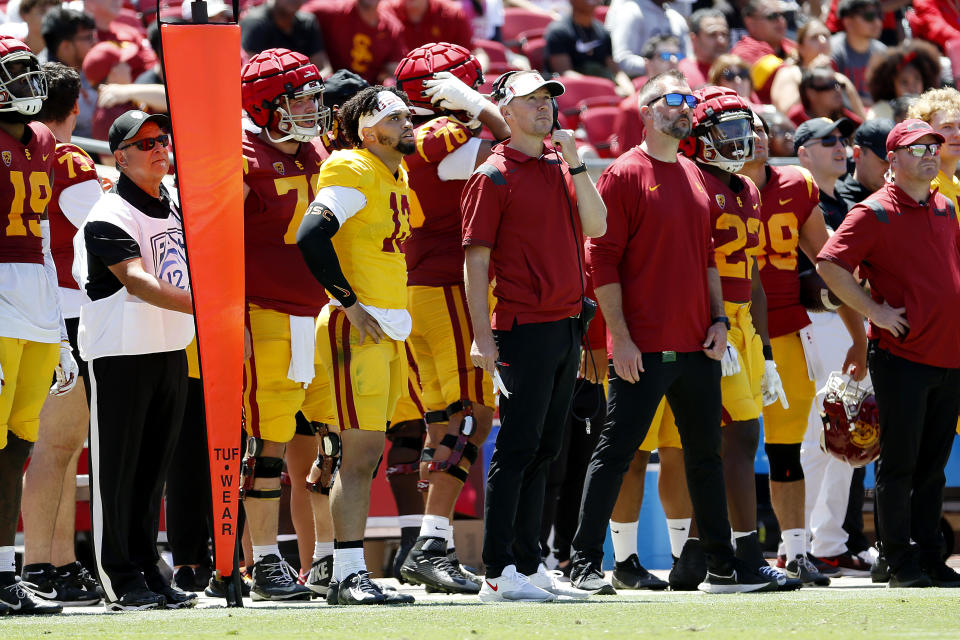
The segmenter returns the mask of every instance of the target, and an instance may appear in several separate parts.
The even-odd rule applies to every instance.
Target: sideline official
[[[158,552],[156,547],[163,483],[182,422],[187,394],[187,362],[184,349],[195,335],[181,215],[161,182],[168,171],[169,120],[166,116],[131,110],[118,117],[109,130],[109,145],[121,174],[115,187],[95,204],[75,242],[78,279],[91,301],[81,306],[78,334],[79,351],[91,371],[90,435],[91,501],[95,561],[109,611],[191,607],[197,598],[169,585],[157,569]]]
[[[581,336],[580,318],[584,288],[582,234],[593,237],[604,234],[606,210],[577,153],[571,131],[552,132],[553,151],[543,143],[551,134],[555,119],[553,98],[565,90],[558,81],[545,81],[537,72],[516,72],[498,79],[493,95],[512,134],[509,142],[495,146],[486,162],[478,167],[463,190],[462,203],[466,291],[475,337],[470,356],[474,364],[500,377],[507,391],[500,396],[501,425],[489,471],[485,504],[483,559],[487,572],[480,594],[481,600],[553,600],[557,594],[586,595],[561,586],[541,566],[539,534],[549,463],[558,455],[577,374]],[[497,302],[491,320],[488,305],[489,267],[492,256],[496,284],[494,292]]]
[[[960,587],[960,575],[945,564],[940,555],[941,536],[939,526],[945,481],[944,470],[951,448],[960,402],[960,335],[955,328],[960,306],[960,232],[953,203],[929,185],[940,168],[939,152],[945,139],[926,122],[910,118],[895,126],[886,140],[887,157],[895,179],[862,203],[854,206],[818,255],[818,271],[835,294],[870,320],[868,363],[878,406],[882,449],[877,468],[877,503],[883,552],[890,566],[890,587]],[[857,268],[870,284],[870,295],[861,288],[853,274]]]

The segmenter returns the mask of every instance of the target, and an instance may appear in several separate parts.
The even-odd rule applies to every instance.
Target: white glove
[[[5,382],[3,374],[2,366],[0,366],[0,388],[1,390]]]
[[[427,88],[423,93],[430,98],[433,104],[449,111],[465,111],[475,120],[489,102],[478,92],[450,73],[445,71],[435,73],[433,79],[424,81],[423,85]]]
[[[761,382],[762,400],[763,406],[768,406],[779,400],[784,409],[789,409],[789,405],[786,396],[780,377],[777,370],[776,363],[772,360],[765,360],[765,367]]]
[[[724,353],[721,360],[721,367],[722,377],[725,377],[739,373],[741,369],[741,366],[739,362],[738,353],[734,346],[728,342]]]
[[[73,389],[78,380],[79,368],[73,357],[71,347],[69,342],[60,342],[60,348],[59,363],[55,371],[56,381],[50,388],[50,395],[59,397],[64,395]]]

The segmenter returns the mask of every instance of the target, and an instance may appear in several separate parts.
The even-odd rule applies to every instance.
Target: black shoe
[[[960,588],[960,574],[942,562],[933,566],[926,567],[925,571],[932,581],[934,586],[944,588]]]
[[[871,583],[885,583],[889,582],[891,575],[888,563],[883,555],[880,555],[870,569]]]
[[[735,545],[735,557],[763,577],[768,579],[777,580],[779,591],[790,591],[800,589],[803,585],[803,581],[795,577],[790,577],[782,571],[770,565],[763,556],[757,533],[753,532],[748,535],[737,538]]]
[[[931,587],[935,584],[931,577],[925,572],[914,562],[907,562],[904,566],[895,571],[891,571],[888,583],[888,587],[893,588],[922,588]]]
[[[253,585],[251,591],[251,597],[252,601],[279,600],[310,600],[313,592],[305,586],[299,584],[293,571],[286,562],[275,554],[269,554],[253,565]]]
[[[166,583],[159,574],[147,576],[147,584],[149,589],[155,593],[164,597],[165,602],[162,608],[173,609],[189,608],[193,607],[198,603],[197,594],[190,591],[185,591],[177,587]]]
[[[63,608],[60,604],[45,600],[37,596],[27,588],[24,582],[19,577],[13,576],[13,582],[0,587],[0,605],[4,605],[6,614],[15,615],[57,614],[62,612]]]
[[[777,580],[759,573],[739,560],[735,560],[727,569],[715,572],[708,571],[704,580],[697,588],[705,593],[718,594],[762,592],[779,591],[779,585]]]
[[[829,577],[822,574],[810,561],[806,555],[799,555],[787,563],[786,570],[787,577],[801,580],[804,585],[823,586],[829,586],[831,581]]]
[[[96,578],[78,561],[73,562],[56,568],[59,575],[74,587],[99,595],[101,599],[105,597],[104,591]]]
[[[175,571],[173,578],[173,585],[184,591],[196,592],[203,591],[207,585],[212,574],[209,568],[201,565],[195,568],[185,564]]]
[[[209,579],[209,582],[204,590],[204,594],[209,597],[218,598],[226,598],[227,594],[227,580],[220,577],[217,573],[213,573]],[[241,597],[250,597],[251,590],[249,582],[241,575],[240,579],[241,587]],[[230,580],[234,579],[231,576]]]
[[[333,572],[333,556],[329,555],[313,562],[304,585],[314,593],[321,597],[326,597],[327,595]]]
[[[458,570],[461,575],[468,580],[475,583],[478,587],[482,585],[482,579],[475,568],[464,565],[459,561],[455,549],[448,549],[447,554],[447,558],[453,567]]]
[[[685,543],[679,558],[675,559],[673,566],[668,577],[670,588],[675,591],[695,591],[704,580],[707,573],[706,561],[699,539],[688,539]]]
[[[25,565],[22,576],[24,585],[36,596],[44,600],[68,607],[90,606],[99,603],[102,599],[99,592],[87,590],[79,579],[72,579],[68,577],[63,577],[56,567],[51,563]]]
[[[409,583],[425,585],[444,592],[456,594],[479,594],[480,586],[464,577],[460,572],[448,559],[446,553],[446,547],[444,539],[436,537],[420,537],[409,553],[401,568],[401,574]]]
[[[337,603],[343,605],[355,605],[384,604],[386,598],[378,585],[370,579],[368,571],[362,571],[351,574],[338,585]]]
[[[653,575],[641,565],[636,554],[632,554],[626,561],[616,563],[612,576],[612,586],[618,589],[639,590],[637,589],[663,590],[669,587],[668,583]]]
[[[332,606],[339,604],[339,582],[332,577],[331,578],[328,587],[326,598],[327,604]]]
[[[575,561],[571,573],[571,582],[572,586],[578,589],[589,592],[595,595],[616,595],[616,591],[614,587],[604,579],[604,575],[601,569],[589,562],[583,561]]]
[[[105,606],[108,611],[138,611],[162,608],[167,604],[164,596],[145,588],[140,588],[126,593],[121,596],[119,600],[106,602]]]
[[[406,560],[410,551],[416,545],[419,535],[419,530],[414,527],[405,527],[401,529],[401,540],[400,545],[394,557],[392,567],[392,575],[401,585],[408,581],[402,576],[402,567]]]

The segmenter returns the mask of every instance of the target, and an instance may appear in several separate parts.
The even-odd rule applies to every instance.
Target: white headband
[[[374,126],[386,117],[402,110],[409,110],[408,106],[404,103],[402,99],[392,92],[388,91],[380,91],[377,95],[377,105],[372,112],[361,116],[358,123],[358,137],[362,139],[362,129]]]

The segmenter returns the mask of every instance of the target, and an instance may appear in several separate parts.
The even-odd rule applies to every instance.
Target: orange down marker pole
[[[240,53],[240,30],[237,24],[161,24],[163,59],[173,133],[179,191],[183,217],[195,312],[205,407],[211,477],[216,568],[224,578],[233,574],[238,514],[242,399],[244,267],[241,128]],[[238,593],[234,603],[228,595],[228,604],[241,606]]]

